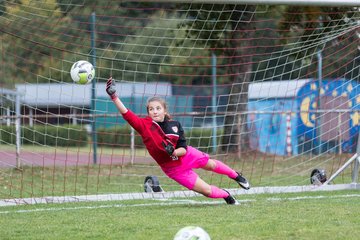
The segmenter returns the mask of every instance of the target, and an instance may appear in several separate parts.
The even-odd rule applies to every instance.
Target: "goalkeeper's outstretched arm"
[[[106,91],[111,98],[117,108],[121,114],[125,114],[128,110],[118,96],[116,92],[115,82],[111,77],[107,80]]]

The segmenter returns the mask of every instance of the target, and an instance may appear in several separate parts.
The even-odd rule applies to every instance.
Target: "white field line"
[[[225,201],[208,201],[182,200],[160,199],[152,200],[156,202],[151,203],[137,204],[114,204],[94,206],[67,207],[61,207],[39,208],[27,210],[14,210],[0,211],[0,214],[5,215],[5,214],[20,213],[45,212],[69,211],[73,211],[87,209],[115,208],[132,207],[145,207],[160,206],[183,205],[212,205],[225,204]],[[345,195],[326,196],[322,195],[316,196],[287,197],[271,198],[266,198],[265,201],[297,201],[313,199],[323,199],[360,198],[360,194],[343,194]],[[263,200],[249,199],[245,199],[241,200],[238,200],[241,204],[236,206],[241,206],[242,203],[261,201]]]
[[[0,200],[0,207],[5,206],[12,206],[26,204],[37,204],[58,203],[81,202],[88,202],[111,201],[132,200],[155,199],[185,198],[187,199],[193,197],[202,196],[192,191],[172,191],[174,192],[138,193],[110,194],[96,195],[70,196],[58,196],[35,198],[25,198],[3,199]],[[232,194],[235,195],[258,194],[269,193],[267,194],[282,193],[309,192],[314,191],[323,191],[346,190],[360,189],[360,184],[337,184],[335,185],[325,185],[317,186],[313,185],[278,187],[254,187],[249,190],[239,189],[231,189],[227,190]]]

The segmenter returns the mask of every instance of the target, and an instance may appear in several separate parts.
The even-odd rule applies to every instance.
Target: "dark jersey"
[[[157,123],[161,128],[165,134],[169,139],[174,138],[174,140],[175,141],[171,142],[175,147],[176,148],[182,147],[186,149],[187,148],[186,141],[184,134],[184,131],[180,123],[180,122],[172,120],[165,120],[162,122],[157,122]]]
[[[182,128],[180,123],[176,121],[166,121],[160,124],[154,121],[149,117],[141,118],[135,114],[129,109],[123,116],[126,121],[140,134],[145,145],[149,153],[159,165],[181,165],[181,159],[174,161],[168,154],[165,150],[163,144],[171,144],[177,148],[182,147],[186,148],[186,141],[184,136],[184,132]]]

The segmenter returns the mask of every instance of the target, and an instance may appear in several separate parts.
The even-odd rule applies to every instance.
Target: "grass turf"
[[[159,240],[171,239],[180,228],[190,225],[201,226],[207,231],[213,240],[268,239],[311,239],[315,238],[326,239],[357,239],[360,233],[358,212],[360,195],[358,190],[346,191],[295,193],[289,194],[265,194],[237,196],[242,205],[234,206],[227,205],[222,201],[209,199],[204,197],[195,198],[190,201],[178,200],[147,200],[108,202],[24,205],[0,208],[0,233],[1,239],[122,239],[130,240],[155,239]]]

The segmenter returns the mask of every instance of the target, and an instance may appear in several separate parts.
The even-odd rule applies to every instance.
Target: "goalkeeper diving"
[[[210,198],[223,198],[227,204],[238,205],[238,202],[228,191],[209,184],[202,180],[193,169],[202,169],[220,174],[225,175],[237,182],[239,186],[247,190],[251,188],[247,179],[240,173],[234,170],[224,163],[215,159],[210,159],[209,155],[191,146],[187,145],[184,131],[180,123],[170,118],[166,101],[159,97],[152,97],[147,100],[146,108],[148,116],[141,118],[125,106],[116,92],[115,80],[110,77],[107,82],[106,91],[125,120],[140,134],[145,145],[149,153],[158,164],[167,176],[188,189],[196,192]]]

